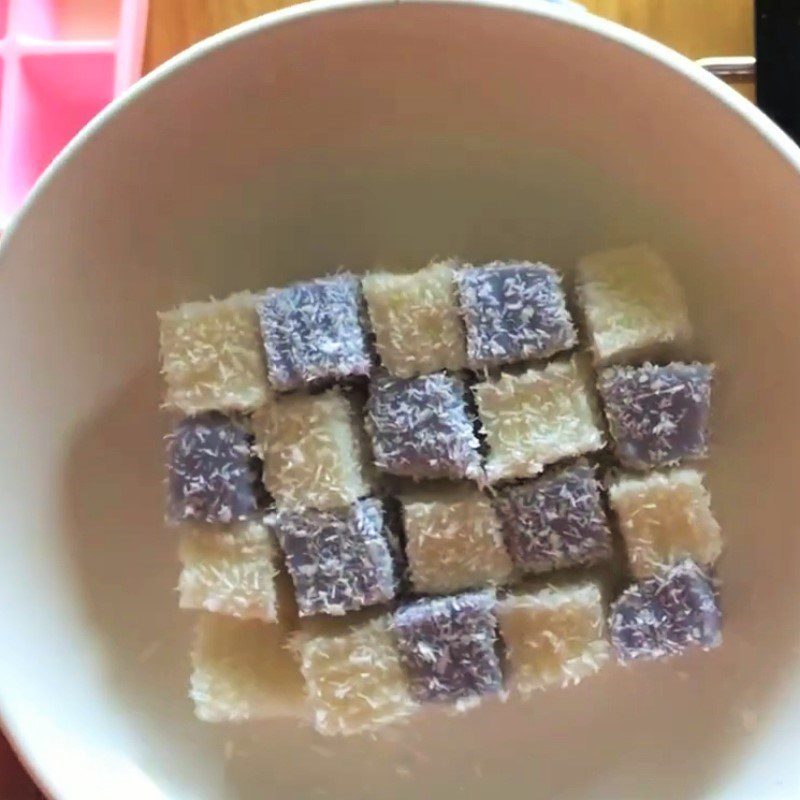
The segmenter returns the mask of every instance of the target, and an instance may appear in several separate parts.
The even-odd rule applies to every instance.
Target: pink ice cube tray
[[[141,75],[148,0],[0,0],[0,227],[19,208],[34,183],[53,159],[81,128],[111,100],[127,88]]]

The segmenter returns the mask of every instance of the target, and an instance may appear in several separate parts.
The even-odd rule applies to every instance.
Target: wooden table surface
[[[753,15],[752,0],[580,0],[590,11],[613,19],[663,42],[693,58],[716,55],[748,55],[753,53]],[[291,0],[150,0],[150,12],[144,70],[149,70],[198,40],[244,20],[291,4]],[[4,741],[0,736],[0,800],[37,800],[41,797]]]
[[[750,55],[753,50],[753,0],[579,0],[588,10],[620,22],[663,42],[693,58],[716,55]],[[151,68],[198,40],[243,20],[291,4],[290,0],[150,0],[150,19],[148,41],[145,59],[146,68]]]

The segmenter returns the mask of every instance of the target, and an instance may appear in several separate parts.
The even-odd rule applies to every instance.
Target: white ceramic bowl
[[[0,599],[0,703],[6,727],[44,786],[59,800],[275,798],[771,798],[799,796],[800,690],[800,541],[796,463],[800,433],[800,374],[793,365],[800,348],[800,160],[794,146],[753,107],[675,53],[607,22],[533,2],[497,1],[476,3],[321,3],[284,10],[212,39],[163,67],[94,124],[50,171],[0,248],[0,373],[3,377]],[[463,719],[433,713],[382,738],[327,741],[289,722],[229,730],[197,723],[186,698],[189,617],[176,609],[175,535],[162,527],[162,455],[156,312],[180,301],[273,285],[335,268],[416,267],[433,255],[540,258],[567,268],[587,249],[645,238],[668,253],[688,284],[698,333],[697,353],[719,360],[715,447],[709,480],[728,544],[724,560],[726,640],[720,651],[627,670],[613,668],[573,690],[543,694],[526,705],[490,703]]]

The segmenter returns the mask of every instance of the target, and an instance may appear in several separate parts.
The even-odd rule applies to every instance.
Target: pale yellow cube
[[[305,716],[306,711],[304,684],[299,664],[290,644],[291,632],[290,623],[269,624],[257,619],[241,619],[204,612],[198,619],[192,656],[193,669],[190,682],[190,694],[197,718],[209,722],[238,722],[276,718]]]
[[[397,377],[410,377],[445,369],[455,371],[464,367],[466,357],[463,324],[459,316],[454,279],[454,265],[449,262],[439,262],[411,274],[399,274],[380,272],[368,274],[361,281],[376,342],[376,347],[386,370]]]
[[[228,526],[198,526],[184,529],[179,542],[179,555],[182,566],[178,587],[180,608],[196,609],[243,618],[258,618],[272,623],[278,619],[278,605],[276,593],[276,548],[265,520],[255,519]]]
[[[265,404],[269,397],[265,357],[255,305],[256,297],[248,292],[240,292],[220,301],[186,303],[170,311],[159,314],[162,369],[167,386],[165,405],[179,409],[188,415],[209,410],[249,412]]]
[[[669,347],[687,342],[692,334],[684,293],[665,260],[647,245],[641,244],[590,254],[579,261],[577,273],[577,295],[589,331],[591,346],[597,363],[622,362],[658,357]]]
[[[450,491],[410,495],[403,498],[403,516],[406,539],[406,552],[412,585],[415,591],[420,593],[441,594],[506,582],[512,570],[512,563],[503,541],[501,525],[487,496],[475,489],[455,489]]]
[[[474,387],[479,413],[489,448],[486,464],[486,473],[489,482],[535,476],[547,465],[563,459],[598,450],[604,446],[604,435],[598,424],[596,406],[587,384],[587,379],[577,359],[566,362],[552,362],[542,369],[531,368],[521,374],[503,374],[499,379],[482,382]]]
[[[406,719],[417,710],[417,703],[412,699],[390,627],[390,616],[385,614],[365,622],[325,624],[337,632],[322,635],[300,636],[298,643],[302,672],[306,681],[308,699],[315,729],[323,735],[349,735],[374,731],[386,725]]]
[[[606,635],[605,608],[599,586],[591,580],[545,586],[512,594],[499,601],[497,611],[500,633],[505,645],[508,669],[507,686],[527,696],[536,690],[573,685],[600,670],[610,660],[610,644]]]
[[[369,493],[368,469],[364,457],[364,435],[352,400],[337,387],[317,395],[289,395],[276,398],[255,415],[253,420],[258,449],[264,459],[264,482],[279,507],[288,509],[305,508],[328,509],[343,508]]]
[[[631,571],[638,579],[653,574],[665,566],[672,565],[688,557],[701,565],[712,565],[720,556],[722,548],[721,529],[711,510],[710,496],[703,483],[703,475],[695,469],[683,468],[643,475],[622,475],[609,486],[609,502],[618,519],[620,531],[624,539]]]

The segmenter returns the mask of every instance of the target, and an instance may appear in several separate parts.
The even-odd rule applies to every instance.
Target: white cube
[[[497,611],[500,633],[505,645],[509,674],[506,682],[511,689],[527,695],[537,690],[571,685],[596,672],[610,660],[610,645],[606,633],[605,610],[599,585],[590,580],[546,586],[536,589],[520,590],[499,601]]]
[[[458,370],[464,367],[466,357],[463,327],[458,309],[454,279],[454,263],[440,261],[412,274],[400,274],[377,272],[366,275],[361,281],[376,342],[376,349],[387,372],[399,377],[409,377],[441,370]]]
[[[588,330],[596,363],[626,362],[669,355],[671,347],[685,343],[691,337],[691,327],[684,293],[665,260],[647,245],[635,245],[591,254],[580,260],[577,272],[577,295]]]
[[[712,512],[710,496],[703,483],[703,475],[695,469],[685,468],[639,475],[622,475],[615,479],[609,487],[609,501],[618,521],[620,530],[625,542],[631,573],[640,578],[653,574],[688,557],[703,566],[710,566],[719,558],[722,548],[721,529]]]
[[[486,381],[474,387],[479,413],[489,448],[486,464],[486,474],[490,482],[515,478],[531,477],[540,473],[547,464],[600,449],[605,445],[604,435],[598,424],[598,413],[583,370],[576,358],[566,362],[552,362],[542,369],[531,368],[521,374],[504,374],[499,379]]]
[[[191,415],[206,410],[235,411],[252,411],[267,402],[269,396],[264,348],[261,339],[257,314],[255,309],[256,297],[248,292],[241,292],[221,301],[187,303],[159,315],[162,368],[167,386],[165,404]]]
[[[488,497],[476,489],[464,489],[437,492],[419,493],[402,498],[404,527],[406,538],[406,553],[412,586],[419,593],[441,594],[506,582],[512,570],[511,560],[504,544],[500,522]]]
[[[335,388],[318,395],[291,395],[277,397],[254,416],[253,421],[258,448],[264,459],[264,482],[279,507],[329,509],[346,507],[370,491],[364,454],[364,434],[352,401],[342,390]]]

